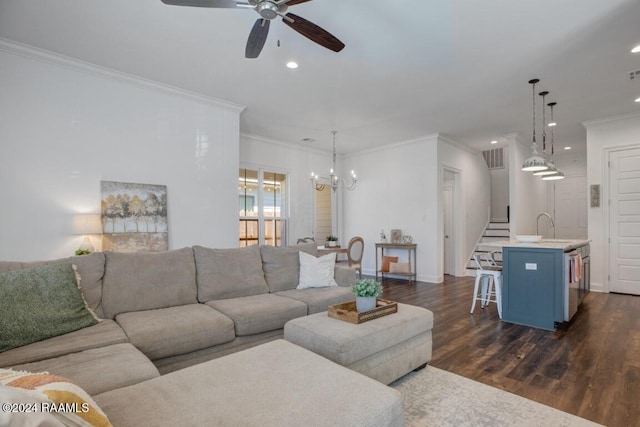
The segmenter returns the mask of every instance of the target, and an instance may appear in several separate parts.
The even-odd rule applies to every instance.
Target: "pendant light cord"
[[[550,92],[546,91],[543,91],[538,95],[542,96],[542,107],[543,105],[542,113],[543,123],[542,140],[543,144],[542,145],[543,156],[545,155],[546,147],[546,115],[545,117],[546,106],[545,102],[546,96]]]

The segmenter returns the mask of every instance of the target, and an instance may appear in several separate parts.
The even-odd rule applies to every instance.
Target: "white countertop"
[[[591,241],[590,240],[582,239],[543,239],[539,242],[535,243],[525,243],[514,239],[512,240],[505,240],[486,242],[479,243],[483,247],[501,249],[505,247],[535,248],[538,249],[559,249],[566,251],[574,249],[587,244]]]

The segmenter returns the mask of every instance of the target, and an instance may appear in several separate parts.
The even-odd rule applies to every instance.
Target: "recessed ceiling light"
[[[492,139],[491,144],[496,144],[499,142],[497,140],[493,140]]]
[[[631,53],[639,53],[640,51],[640,45],[636,46],[631,50]]]
[[[313,142],[316,140],[312,138],[310,138],[306,137],[308,138],[303,138],[302,141],[305,142]]]
[[[555,122],[552,122],[548,123],[549,128],[550,127],[553,127],[557,125],[557,123]]]
[[[570,150],[573,148],[569,146],[565,146],[564,149],[565,150]]]
[[[640,97],[639,97],[635,99],[636,104],[637,103],[640,103]]]
[[[298,64],[294,61],[290,61],[286,64],[287,68],[294,69],[298,68]]]

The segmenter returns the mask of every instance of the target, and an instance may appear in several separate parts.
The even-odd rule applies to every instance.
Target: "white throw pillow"
[[[299,282],[297,289],[315,288],[324,287],[334,287],[338,286],[334,278],[334,274],[336,255],[334,252],[320,257],[316,257],[301,251],[299,253],[300,269]]]

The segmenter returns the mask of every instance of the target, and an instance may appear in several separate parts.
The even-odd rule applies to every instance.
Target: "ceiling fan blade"
[[[284,17],[292,19],[291,20],[283,18],[283,22],[299,33],[320,45],[330,50],[337,52],[341,51],[346,46],[341,41],[327,31],[305,19],[291,13],[287,13]]]
[[[259,18],[255,22],[251,31],[248,38],[245,50],[245,58],[257,58],[262,50],[268,35],[270,24],[270,20]]]
[[[200,7],[215,8],[236,8],[237,4],[235,0],[160,0],[165,4],[169,5],[184,6]]]
[[[288,6],[292,6],[298,4],[307,2],[312,0],[288,0],[290,1],[284,0],[282,0],[277,3],[278,5],[282,4],[286,4]]]

